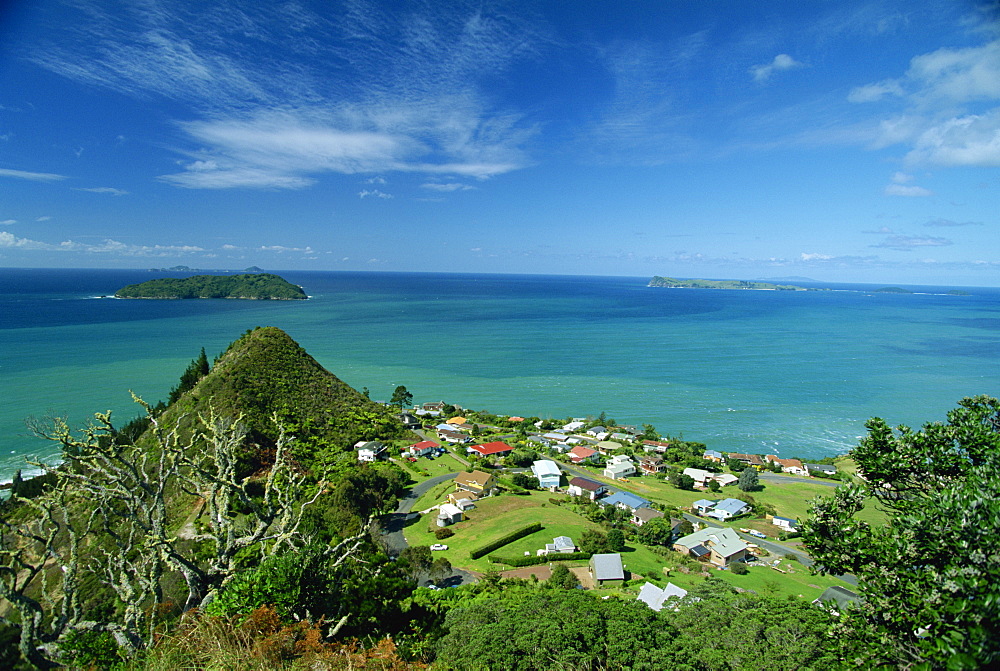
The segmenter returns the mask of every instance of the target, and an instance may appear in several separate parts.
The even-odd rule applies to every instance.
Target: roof
[[[549,476],[560,476],[561,472],[556,463],[550,460],[537,460],[539,461],[534,461],[531,467],[532,472],[538,477]]]
[[[591,557],[591,562],[596,580],[624,580],[624,569],[620,554],[616,553],[608,553],[606,554],[596,554]]]
[[[582,445],[577,445],[570,450],[568,454],[576,456],[580,458],[587,458],[597,454],[597,451],[592,448]]]
[[[723,486],[734,483],[738,481],[738,477],[734,475],[726,473],[721,474],[717,474],[713,475],[712,480],[718,482]]]
[[[725,527],[709,527],[683,537],[675,541],[675,545],[689,548],[692,552],[696,552],[697,546],[702,545],[710,547],[723,557],[728,557],[742,550],[746,550],[747,545],[739,536],[735,530]]]
[[[714,508],[717,502],[709,500],[701,499],[694,502],[691,506],[698,508]]]
[[[709,457],[713,458],[722,459],[722,453],[718,451],[712,450],[705,450],[703,456],[707,458]]]
[[[808,469],[806,470],[816,470],[828,473],[837,473],[837,467],[833,465],[823,464],[813,464],[807,463],[803,465]]]
[[[581,489],[589,491],[596,491],[606,485],[578,476],[573,478],[569,481],[569,485],[578,487]]]
[[[664,517],[664,513],[654,509],[646,507],[635,509],[634,515],[645,523],[652,519],[660,517]]]
[[[732,515],[738,514],[741,510],[749,505],[741,500],[730,498],[728,498],[721,501],[716,504],[714,510],[727,512]]]
[[[447,420],[446,424],[459,425],[468,424],[466,417],[457,416],[451,418]]]
[[[439,516],[453,517],[456,515],[462,515],[463,510],[455,505],[448,503],[441,505],[439,509]]]
[[[712,477],[712,473],[704,470],[690,467],[683,469],[683,474],[691,477],[697,481],[704,481]]]
[[[605,472],[609,471],[613,473],[630,473],[635,471],[635,466],[630,462],[616,462],[605,465]]]
[[[434,448],[439,447],[439,444],[433,441],[425,440],[411,445],[408,447],[420,449]]]
[[[460,472],[455,478],[455,482],[459,484],[474,484],[483,487],[488,483],[489,479],[493,477],[491,474],[476,470],[471,473]]]
[[[571,538],[567,536],[558,536],[553,539],[552,545],[557,549],[575,549],[575,544]]]
[[[838,607],[842,608],[848,604],[853,603],[858,603],[862,601],[861,597],[857,594],[845,588],[838,586],[830,586],[818,597],[817,601],[824,602],[828,602],[832,601],[836,603]]]
[[[633,509],[641,508],[651,506],[649,501],[637,495],[623,491],[616,491],[599,502],[603,505],[617,505],[621,504]]]
[[[505,443],[497,441],[470,446],[468,449],[473,450],[484,456],[511,451],[514,449]]]
[[[777,463],[784,467],[791,468],[797,468],[802,469],[804,468],[803,464],[800,460],[792,458],[786,459],[780,458],[775,455],[767,455],[767,459],[772,462]]]
[[[641,588],[636,600],[642,601],[655,611],[660,611],[665,601],[671,597],[675,597],[682,598],[687,595],[687,591],[669,582],[663,590],[652,583],[646,582]]]

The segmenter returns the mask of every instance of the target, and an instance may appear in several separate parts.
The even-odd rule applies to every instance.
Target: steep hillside
[[[357,440],[386,439],[410,437],[389,409],[373,402],[325,369],[284,331],[273,326],[253,329],[230,345],[205,377],[166,410],[162,418],[164,426],[179,420],[183,425],[188,417],[213,411],[218,415],[229,417],[241,416],[250,431],[250,440],[265,449],[277,438],[279,429],[275,416],[284,428],[296,436],[299,446],[297,457],[308,467],[317,459],[329,462],[350,451]]]

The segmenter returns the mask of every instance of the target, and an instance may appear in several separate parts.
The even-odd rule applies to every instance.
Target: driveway
[[[415,517],[419,517],[419,513],[411,513],[412,507],[421,496],[437,485],[457,476],[457,472],[433,477],[418,484],[411,488],[406,495],[400,500],[396,511],[386,516],[383,521],[383,535],[389,554],[396,557],[407,545],[403,532],[407,522]]]

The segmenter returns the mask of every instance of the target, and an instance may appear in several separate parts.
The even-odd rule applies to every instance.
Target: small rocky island
[[[716,280],[690,279],[680,280],[668,277],[654,276],[647,286],[652,287],[681,288],[712,289],[745,290],[797,291],[808,291],[813,289],[792,285],[781,285],[764,282],[737,280]]]
[[[261,300],[302,300],[308,298],[301,287],[290,283],[278,275],[266,273],[223,276],[215,275],[199,275],[181,279],[175,278],[163,278],[126,286],[114,293],[116,298],[163,299],[215,298]]]

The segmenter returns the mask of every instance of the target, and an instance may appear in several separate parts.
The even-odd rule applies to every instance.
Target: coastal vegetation
[[[186,278],[161,278],[123,287],[114,294],[118,298],[174,299],[217,298],[265,300],[300,300],[308,298],[301,287],[290,283],[277,275],[266,273],[253,274],[223,275],[199,275]]]
[[[480,441],[509,440],[515,449],[509,457],[483,459],[456,448],[417,463],[400,458],[400,448],[427,437],[406,431],[395,414],[413,398],[404,386],[389,406],[374,403],[327,371],[279,328],[247,331],[212,362],[202,349],[164,403],[139,402],[145,414],[124,432],[104,413],[79,432],[58,420],[34,429],[60,445],[65,462],[15,486],[0,510],[0,662],[2,668],[233,669],[686,669],[986,668],[999,662],[1000,570],[992,544],[1000,514],[1000,402],[986,397],[963,399],[946,420],[915,431],[874,419],[849,460],[836,460],[845,481],[812,481],[777,475],[744,467],[749,495],[732,489],[755,513],[720,524],[765,532],[773,549],[769,559],[721,571],[672,549],[673,526],[696,499],[715,494],[675,487],[669,474],[689,467],[719,474],[727,465],[706,459],[705,444],[662,436],[649,424],[619,442],[621,454],[639,455],[638,440],[655,441],[667,471],[612,482],[597,466],[573,466],[593,481],[647,498],[664,516],[636,527],[629,512],[576,496],[518,486],[504,469],[544,457],[527,439],[538,418],[508,417],[443,405],[441,414],[464,416]],[[441,529],[432,515],[394,515],[408,488],[464,470],[495,473],[504,492],[478,500],[461,521]],[[811,603],[844,572],[857,576],[860,605],[832,610]],[[619,552],[629,573],[618,585],[595,585],[587,572],[589,554]],[[689,592],[657,612],[635,597],[644,583],[663,588],[669,582]],[[776,544],[767,510],[803,521],[803,543]],[[551,562],[535,553],[557,536],[571,536],[581,551]],[[354,448],[359,441],[379,441],[392,459],[360,464]],[[429,508],[455,487],[446,479],[406,505]],[[617,427],[602,413],[583,424]]]

